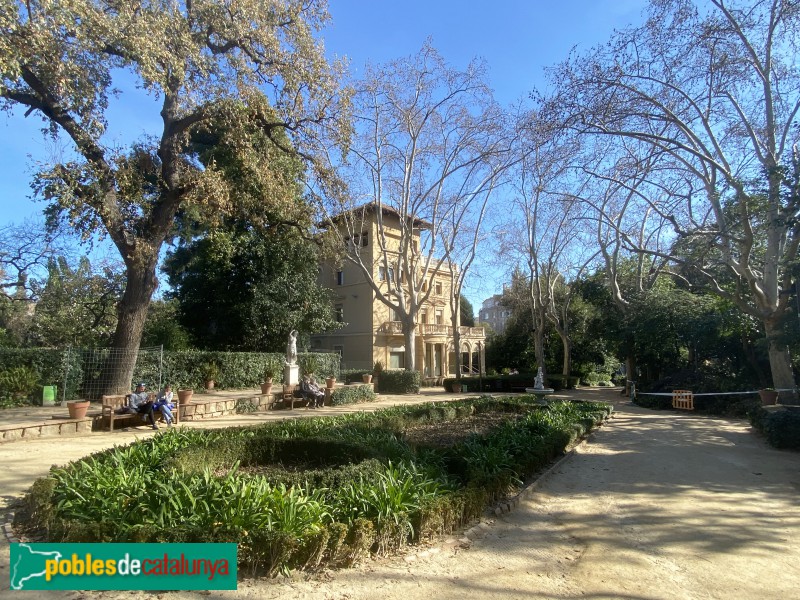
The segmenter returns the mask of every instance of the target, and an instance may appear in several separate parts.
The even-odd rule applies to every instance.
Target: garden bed
[[[291,569],[315,568],[321,565],[347,566],[371,553],[382,555],[456,529],[478,517],[489,505],[508,494],[611,412],[609,406],[600,404],[555,402],[543,408],[524,398],[506,399],[481,399],[389,409],[374,413],[284,421],[257,427],[207,431],[175,429],[143,441],[105,451],[56,470],[33,485],[14,524],[30,538],[51,541],[140,542],[238,542],[241,573],[274,573]]]

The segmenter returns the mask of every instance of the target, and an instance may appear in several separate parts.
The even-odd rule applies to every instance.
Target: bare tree
[[[585,221],[579,219],[581,207],[574,195],[566,192],[581,183],[571,176],[571,158],[578,149],[573,140],[557,135],[534,114],[526,118],[527,147],[521,150],[522,158],[514,170],[514,197],[510,219],[505,228],[507,234],[501,248],[504,253],[516,253],[527,267],[527,297],[523,300],[530,310],[534,329],[534,351],[537,363],[545,371],[545,334],[549,324],[554,327],[562,343],[562,374],[566,379],[571,373],[571,344],[568,313],[572,294],[567,284],[571,278],[577,276],[596,254],[585,236]]]
[[[501,169],[498,157],[509,151],[502,133],[504,115],[495,103],[485,79],[485,67],[474,61],[463,71],[451,68],[428,42],[418,54],[377,67],[369,67],[363,80],[355,85],[354,107],[356,134],[344,172],[349,185],[349,198],[333,208],[346,259],[356,265],[369,283],[379,301],[391,308],[402,326],[406,351],[406,369],[415,370],[415,332],[420,310],[434,292],[433,278],[448,272],[447,249],[440,246],[441,239],[452,239],[453,226],[472,213],[470,225],[479,229],[483,203]],[[378,264],[374,264],[354,241],[360,234],[368,217],[375,220],[377,231]],[[460,286],[463,274],[467,259],[455,281]]]
[[[649,146],[651,159],[676,170],[677,175],[660,170],[668,182],[683,181],[683,186],[661,185],[657,193],[646,193],[651,211],[666,220],[677,238],[699,238],[715,249],[704,259],[688,265],[709,290],[734,303],[741,311],[762,321],[766,333],[773,381],[776,388],[795,388],[788,350],[781,336],[781,325],[789,309],[792,271],[800,241],[800,163],[797,118],[800,107],[800,74],[796,61],[800,4],[786,0],[758,0],[754,2],[710,0],[702,13],[690,0],[652,1],[646,25],[617,33],[608,44],[585,55],[572,57],[552,73],[560,89],[550,106],[552,116],[583,135],[631,140]],[[674,252],[655,255],[680,261]],[[681,210],[675,212],[676,199],[684,202]],[[635,247],[638,252],[653,253],[646,247]],[[723,271],[730,284],[719,277]]]
[[[44,223],[31,220],[19,225],[7,225],[0,228],[0,295],[10,300],[35,300],[35,286],[32,285],[34,278],[45,276],[49,262],[57,257],[70,254],[61,231],[48,229]]]

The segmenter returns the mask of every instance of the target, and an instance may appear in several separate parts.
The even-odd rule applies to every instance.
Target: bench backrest
[[[102,395],[102,404],[117,409],[128,405],[128,395]]]

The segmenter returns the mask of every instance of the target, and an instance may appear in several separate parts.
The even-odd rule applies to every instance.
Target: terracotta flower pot
[[[271,394],[273,383],[271,381],[260,384],[261,390],[262,395],[267,395]]]
[[[193,394],[193,389],[179,389],[178,392],[179,404],[185,404],[190,402]]]
[[[204,386],[206,387],[204,388],[209,390],[214,389],[215,385],[215,381],[213,380],[206,380]]]
[[[362,375],[363,383],[368,384],[372,382],[372,377],[374,377],[370,374],[364,374]]]
[[[779,393],[779,391],[763,389],[759,391],[759,395],[761,399],[762,405],[776,405]]]
[[[459,383],[452,383],[451,385],[451,389],[453,393],[461,393],[462,389],[462,385]]]
[[[335,377],[330,377],[326,378],[326,387],[330,389],[331,387],[332,389],[335,385],[336,379]]]
[[[76,400],[72,401],[67,401],[67,406],[70,419],[81,419],[85,418],[90,404],[89,400]]]

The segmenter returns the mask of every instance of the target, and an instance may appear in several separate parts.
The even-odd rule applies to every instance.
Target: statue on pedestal
[[[296,343],[298,334],[297,330],[292,330],[289,335],[289,339],[287,344],[286,361],[286,365],[297,365],[297,347]]]

